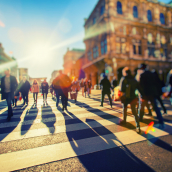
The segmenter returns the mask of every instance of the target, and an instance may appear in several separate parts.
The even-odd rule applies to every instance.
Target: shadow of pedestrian
[[[65,118],[66,130],[66,134],[70,142],[71,146],[77,155],[77,157],[83,165],[89,172],[96,171],[122,171],[143,172],[147,171],[152,172],[154,171],[142,161],[138,158],[124,145],[121,142],[113,133],[98,122],[96,120],[90,119],[86,119],[86,122],[83,122],[72,113],[68,112],[69,113],[63,113],[64,116],[68,115],[71,119],[77,119],[77,125],[79,121],[81,129],[76,130],[74,131],[70,131],[70,127],[68,124],[67,120]]]
[[[21,130],[21,135],[25,135],[29,130],[33,124],[34,120],[36,119],[38,112],[37,106],[35,109],[33,104],[30,109],[26,112],[24,119],[22,123]]]
[[[55,130],[55,126],[54,125],[56,122],[56,117],[52,110],[52,109],[49,105],[45,107],[41,106],[42,119],[41,122],[45,124],[49,129],[49,132],[52,134],[54,134]]]
[[[21,107],[23,106],[19,105],[21,106],[17,106],[14,110],[13,108],[13,116],[12,116],[10,121],[8,123],[6,119],[7,118],[7,114],[8,114],[7,110],[3,112],[0,116],[0,141],[1,141],[5,138],[17,127],[21,120],[20,118],[26,107],[25,106],[22,110]]]

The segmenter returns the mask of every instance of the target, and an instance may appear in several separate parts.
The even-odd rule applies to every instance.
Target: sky
[[[7,55],[15,57],[20,68],[28,68],[28,72],[30,77],[48,77],[50,80],[51,73],[55,70],[63,69],[63,57],[66,52],[68,47],[71,49],[76,48],[85,49],[85,46],[83,42],[84,34],[84,18],[88,18],[98,1],[99,0],[0,0],[0,41],[4,48]],[[169,3],[169,0],[161,0],[161,2]]]

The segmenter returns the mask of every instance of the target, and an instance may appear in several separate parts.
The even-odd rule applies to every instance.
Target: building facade
[[[103,71],[108,75],[110,79],[114,76],[117,76],[119,81],[122,74],[122,70],[126,65],[130,68],[133,74],[135,73],[139,64],[144,62],[144,63],[148,64],[150,70],[155,69],[160,74],[161,78],[165,80],[167,73],[172,67],[172,4],[161,3],[156,0],[99,0],[89,17],[85,22],[85,36],[84,41],[86,49],[85,54],[84,64],[81,68],[85,71],[87,78],[92,79],[92,84],[98,84],[100,75]]]
[[[7,68],[11,70],[11,75],[15,76],[17,79],[17,68],[18,66],[16,61],[14,57],[9,57],[4,51],[4,49],[1,43],[0,44],[0,78],[5,75],[4,72],[6,68],[7,70]]]
[[[76,70],[73,70],[73,65],[75,65],[76,61],[84,54],[85,50],[79,49],[73,49],[71,50],[67,49],[66,55],[65,53],[63,60],[64,58],[64,63],[63,68],[64,66],[64,70],[63,72],[71,78],[75,75]]]

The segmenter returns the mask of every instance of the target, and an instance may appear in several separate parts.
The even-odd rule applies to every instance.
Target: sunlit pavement
[[[172,139],[171,135],[172,131],[172,111],[168,100],[164,100],[166,106],[168,110],[168,114],[164,116],[166,126],[164,131],[158,129],[157,120],[153,111],[153,117],[145,115],[141,126],[142,134],[137,134],[135,130],[135,122],[130,109],[128,109],[127,123],[126,126],[118,124],[122,118],[122,107],[120,102],[114,102],[112,110],[108,104],[107,97],[104,103],[104,107],[100,107],[100,90],[93,90],[90,98],[81,96],[81,93],[78,94],[78,99],[77,103],[69,99],[68,111],[62,112],[61,106],[57,109],[54,101],[49,93],[47,107],[43,107],[43,101],[40,93],[39,96],[37,108],[32,106],[33,102],[32,94],[29,95],[29,103],[28,107],[22,107],[20,100],[17,108],[14,108],[14,114],[10,122],[6,121],[7,114],[6,109],[6,102],[1,100],[0,105],[0,171],[12,171],[16,170],[23,171],[106,171],[166,171],[172,172]],[[151,121],[155,122],[154,128],[156,132],[150,131],[148,135],[144,134],[148,125]]]

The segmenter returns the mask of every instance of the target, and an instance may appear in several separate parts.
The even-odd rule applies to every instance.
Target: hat
[[[143,63],[142,63],[137,67],[140,69],[146,69],[147,65]]]

